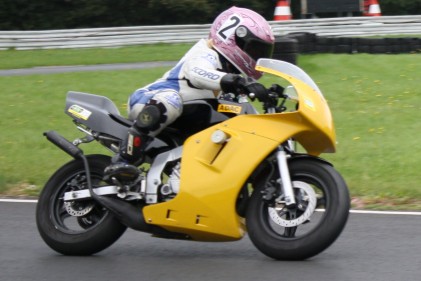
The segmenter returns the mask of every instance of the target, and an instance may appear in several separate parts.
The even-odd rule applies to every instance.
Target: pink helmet
[[[256,61],[260,58],[270,58],[273,52],[274,38],[271,28],[267,21],[260,15],[253,11],[245,8],[239,8],[234,6],[223,12],[216,18],[211,27],[209,37],[213,42],[213,47],[240,71],[245,75],[258,80],[263,74],[255,70]]]

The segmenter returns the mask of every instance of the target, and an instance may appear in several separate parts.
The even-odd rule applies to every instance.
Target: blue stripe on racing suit
[[[168,75],[164,80],[158,81],[150,85],[146,88],[142,88],[137,90],[131,95],[130,100],[130,109],[136,104],[145,104],[153,97],[157,90],[171,89],[179,92],[180,88],[179,81],[180,80],[179,76],[183,63],[180,63],[170,70]]]

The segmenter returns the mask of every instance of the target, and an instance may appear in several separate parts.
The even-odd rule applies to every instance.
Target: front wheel
[[[75,201],[64,201],[64,196],[65,192],[77,190],[87,189],[87,181],[83,163],[81,160],[73,160],[68,163],[55,172],[46,184],[40,195],[36,210],[36,221],[39,232],[44,241],[54,250],[65,255],[90,255],[98,252],[106,248],[115,242],[125,231],[126,227],[116,220],[114,216],[106,209],[93,200]],[[92,155],[88,157],[88,162],[90,167],[92,184],[94,187],[102,184],[103,171],[110,162],[110,158],[102,155]]]
[[[279,189],[279,174],[274,162],[271,170],[255,189],[251,197],[246,216],[246,220],[249,236],[254,245],[263,253],[272,258],[280,260],[301,260],[309,258],[318,254],[330,246],[341,233],[347,221],[350,205],[350,200],[347,186],[340,174],[330,165],[319,160],[308,158],[290,161],[289,166],[291,179],[297,204],[293,208],[287,207],[282,199],[282,195],[274,191]]]

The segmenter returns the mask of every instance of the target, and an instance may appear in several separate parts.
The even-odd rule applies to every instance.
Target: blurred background
[[[211,23],[216,15],[233,5],[252,9],[261,14],[268,20],[273,20],[275,7],[279,1],[273,0],[239,0],[235,1],[191,0],[179,0],[175,1],[165,0],[41,0],[34,1],[23,0],[0,0],[0,30],[31,30],[64,29],[96,27],[110,27],[148,25],[159,25]],[[364,0],[289,0],[293,20],[294,19],[322,17],[355,16],[362,16],[370,1]],[[383,16],[396,15],[421,15],[421,0],[378,0]]]

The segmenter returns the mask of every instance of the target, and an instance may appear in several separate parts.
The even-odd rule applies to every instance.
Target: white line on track
[[[374,214],[393,215],[410,215],[421,216],[421,212],[411,211],[380,211],[362,210],[350,210],[350,213],[361,214]]]
[[[421,212],[413,211],[381,211],[361,210],[350,210],[350,213],[357,214],[373,214],[392,215],[408,215],[421,216]],[[0,202],[4,202],[21,203],[37,203],[37,200],[23,199],[0,199]]]
[[[0,199],[0,202],[4,202],[21,203],[35,203],[39,202],[37,200],[23,199]]]

